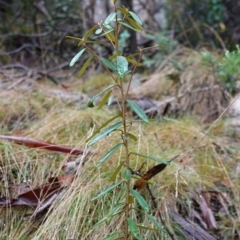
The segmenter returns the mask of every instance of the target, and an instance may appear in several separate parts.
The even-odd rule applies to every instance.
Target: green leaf
[[[93,39],[95,39],[101,37],[114,31],[115,30],[111,27],[112,28],[108,31],[103,33],[103,34],[93,37]]]
[[[126,27],[127,27],[137,32],[142,32],[138,30],[139,29],[134,28],[130,25],[124,22],[120,21],[119,23],[125,26]]]
[[[164,225],[163,227],[152,215],[148,214],[147,215],[147,216],[152,222],[155,226],[161,230],[165,231]]]
[[[118,186],[123,183],[123,181],[119,181],[121,182],[118,182],[110,186],[105,189],[95,197],[92,199],[90,200],[93,201],[103,196],[107,193],[111,191]]]
[[[67,38],[75,40],[82,41],[82,39],[77,37],[70,36],[66,36],[66,38]]]
[[[157,162],[163,163],[167,165],[170,165],[170,162],[169,161],[165,161],[161,159],[148,155],[143,154],[134,152],[129,153],[132,154],[140,156],[153,160]]]
[[[108,127],[102,131],[90,140],[87,145],[88,147],[92,145],[107,135],[115,130],[123,124],[123,122],[121,121],[118,122]]]
[[[103,29],[101,28],[100,28],[96,30],[95,33],[97,35],[101,33],[102,33]]]
[[[87,31],[88,32],[84,35],[83,39],[84,37],[84,40],[88,40],[87,39],[93,32],[98,26],[99,25],[94,25],[91,29]]]
[[[103,107],[108,100],[112,92],[112,90],[109,90],[104,96],[103,98],[99,104],[97,108],[99,110]]]
[[[140,25],[142,25],[142,22],[138,15],[131,11],[129,11],[130,14],[135,21]]]
[[[116,65],[118,74],[121,76],[125,75],[123,74],[126,73],[128,70],[128,62],[126,58],[122,56],[117,56],[116,61]]]
[[[140,53],[134,53],[129,55],[128,54],[127,59],[129,58],[132,58],[140,55]]]
[[[143,64],[132,59],[128,57],[127,56],[127,61],[132,64],[136,66],[142,66]]]
[[[150,211],[150,207],[149,206],[145,200],[142,196],[143,195],[141,195],[136,191],[134,189],[130,189],[131,194],[132,194],[139,204],[144,210],[148,212]]]
[[[137,22],[130,18],[127,18],[127,19],[131,25],[131,26],[140,31],[144,30],[143,29]]]
[[[77,75],[77,77],[81,77],[86,70],[89,65],[91,62],[93,58],[93,56],[90,56],[84,64],[80,70]]]
[[[116,86],[116,84],[112,84],[110,85],[101,91],[93,97],[91,99],[88,103],[88,107],[94,107],[94,104],[93,103],[96,99],[98,97],[105,92],[110,89]]]
[[[114,21],[116,17],[116,13],[115,12],[110,14],[109,15],[106,19],[105,18],[104,24],[108,25],[109,24],[113,21]]]
[[[129,218],[127,218],[128,225],[132,235],[134,235],[132,236],[138,235],[138,229],[137,225],[133,219]]]
[[[123,231],[118,231],[116,232],[115,232],[111,234],[106,237],[105,237],[101,240],[115,240],[120,238],[118,237],[122,232]]]
[[[117,55],[115,54],[112,55],[107,58],[111,61],[112,61],[117,58]]]
[[[82,40],[79,41],[77,46],[80,47],[82,43]]]
[[[129,14],[129,11],[125,8],[121,7],[117,7],[117,11],[118,9],[122,14],[127,15]]]
[[[117,118],[122,115],[121,111],[119,114],[115,116],[108,120],[104,123],[96,130],[95,130],[91,136],[92,137],[90,137],[85,141],[87,142],[92,138],[98,133],[99,133],[101,129],[102,129],[106,126],[111,122]]]
[[[120,148],[123,143],[120,143],[115,146],[104,155],[101,160],[97,163],[96,167],[98,167],[110,157],[114,152]]]
[[[136,136],[130,133],[127,133],[127,137],[132,139],[133,141],[137,141],[138,139]]]
[[[108,104],[106,105],[110,106],[112,103],[114,99],[114,95],[111,95],[109,99],[108,100]]]
[[[112,26],[104,23],[103,23],[103,26],[106,32],[107,29],[108,31],[110,32],[110,31],[113,31],[116,30]],[[111,30],[109,31],[109,30]]]
[[[79,53],[75,55],[73,59],[71,61],[69,65],[71,68],[81,56],[86,49],[87,48],[83,48]]]
[[[116,72],[117,70],[117,69],[112,62],[111,63],[108,59],[104,58],[101,58],[101,60],[105,66],[112,70]]]
[[[135,221],[130,218],[127,218],[128,225],[132,236],[138,240],[145,240],[145,239],[139,236],[137,224],[136,225]]]
[[[106,36],[105,37],[110,41],[115,42],[115,36],[113,34],[109,33],[104,35]]]
[[[121,162],[111,175],[109,178],[110,181],[115,181],[118,173],[119,173],[124,163],[125,162]]]
[[[124,176],[125,180],[129,180],[131,178],[131,174],[132,175],[130,170],[128,169],[127,168],[124,172]]]
[[[128,99],[127,98],[127,102],[132,110],[141,118],[144,122],[149,123],[149,120],[147,116],[143,110],[134,102]]]

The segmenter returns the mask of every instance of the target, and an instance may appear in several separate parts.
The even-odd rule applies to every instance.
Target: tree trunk
[[[137,43],[136,32],[130,29],[128,29],[128,30],[130,34],[128,49],[129,47],[129,53],[135,53],[137,50]],[[131,0],[121,0],[121,4],[127,8],[131,11],[135,11],[133,9],[133,1]]]

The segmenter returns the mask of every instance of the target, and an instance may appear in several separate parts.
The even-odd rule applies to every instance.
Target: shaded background
[[[76,44],[76,42],[65,38],[66,35],[81,37],[85,31],[95,23],[104,19],[112,10],[112,0],[92,0],[88,1],[78,0],[61,0],[47,1],[25,0],[20,1],[16,0],[0,0],[0,67],[10,68],[12,67],[38,69],[38,75],[35,79],[40,79],[44,76],[51,77],[50,73],[58,69],[62,69],[67,67],[69,62],[78,50]],[[137,45],[143,46],[147,46],[153,42],[157,44],[163,44],[171,42],[174,48],[175,43],[181,44],[194,49],[197,49],[203,46],[207,48],[218,48],[222,50],[230,49],[234,49],[236,44],[240,43],[240,1],[222,0],[205,0],[201,1],[195,0],[188,1],[182,0],[141,0],[135,1],[123,0],[118,2],[137,12],[143,21],[146,29],[144,33],[138,36],[129,31],[130,38],[122,36],[124,44],[124,51],[131,52],[135,52]],[[101,56],[111,52],[111,47],[107,45],[106,49],[102,49]],[[61,79],[51,78],[55,81],[61,81]]]

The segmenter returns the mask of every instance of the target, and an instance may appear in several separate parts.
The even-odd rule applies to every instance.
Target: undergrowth
[[[220,120],[206,135],[206,130],[210,127],[202,124],[196,117],[183,117],[178,119],[164,118],[147,125],[131,119],[126,123],[131,124],[132,140],[136,137],[138,141],[128,141],[128,152],[145,153],[141,156],[137,154],[133,155],[128,163],[124,162],[126,158],[125,148],[127,133],[122,134],[123,143],[118,150],[110,155],[106,163],[102,164],[100,168],[96,168],[104,154],[115,147],[119,142],[119,135],[117,131],[110,132],[94,145],[94,155],[90,156],[83,165],[77,168],[72,183],[66,186],[46,212],[36,218],[31,208],[4,208],[0,214],[0,222],[1,238],[6,239],[105,239],[119,239],[120,235],[127,239],[135,238],[142,239],[187,239],[186,234],[182,226],[174,217],[177,212],[185,217],[201,215],[201,199],[204,194],[213,193],[222,195],[224,214],[216,212],[217,229],[209,227],[199,218],[200,223],[213,234],[217,234],[222,239],[237,238],[240,226],[239,219],[239,180],[236,174],[240,151],[238,145],[231,139],[224,134],[224,120]],[[55,98],[39,88],[32,92],[16,96],[14,91],[10,92],[6,99],[1,100],[4,108],[0,115],[2,132],[8,134],[23,134],[32,138],[45,140],[51,142],[77,147],[86,145],[86,139],[90,139],[96,129],[101,128],[105,122],[116,115],[116,106],[110,107],[105,107],[100,111],[84,108],[80,110],[77,104],[68,105],[60,98]],[[23,146],[18,146],[12,143],[1,142],[0,149],[1,184],[0,189],[1,196],[18,196],[18,191],[25,187],[33,188],[45,183],[51,177],[61,175],[63,165],[73,157],[57,153],[50,153],[44,150],[29,149]],[[139,189],[138,195],[132,197],[125,185],[118,185],[110,191],[105,192],[109,185],[109,177],[114,176],[113,182],[124,180],[131,189],[144,173],[156,166],[155,162],[145,156],[154,156],[158,159],[165,161],[177,156],[166,169],[146,182],[151,191],[146,188]],[[97,93],[102,89],[102,80],[105,76],[101,75],[84,82],[84,86],[80,85],[75,87],[93,95]],[[114,174],[118,166],[127,167],[125,169]],[[142,210],[146,203],[151,211]],[[134,110],[138,115],[142,116],[141,110]],[[140,176],[132,176],[138,169]],[[109,84],[109,78],[106,77],[105,87]],[[122,209],[129,207],[124,216]],[[13,99],[14,107],[8,107]],[[144,197],[144,203],[142,203],[139,195]],[[100,193],[105,193],[100,197],[95,198]],[[132,170],[130,176],[126,170]],[[128,225],[129,229],[125,227],[128,218]],[[154,205],[153,197],[158,207]],[[120,79],[115,79],[117,84]],[[137,233],[132,232],[137,228]],[[123,104],[122,108],[126,110]]]

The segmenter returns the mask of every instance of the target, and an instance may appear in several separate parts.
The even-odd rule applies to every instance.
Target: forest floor
[[[18,81],[6,77],[10,72],[1,75],[0,101],[1,148],[0,161],[0,203],[2,207],[0,215],[0,223],[1,239],[102,239],[114,229],[119,230],[123,221],[114,215],[111,220],[98,224],[122,197],[121,191],[115,190],[110,195],[91,202],[92,198],[111,183],[109,178],[121,161],[123,153],[112,155],[107,162],[96,168],[96,163],[119,140],[117,135],[108,136],[91,147],[92,154],[86,157],[84,164],[80,164],[72,170],[67,168],[79,158],[72,153],[73,149],[81,149],[86,152],[86,139],[116,112],[116,106],[105,107],[100,110],[85,107],[90,97],[109,84],[110,80],[104,73],[83,79],[72,77],[62,84],[57,85],[48,80],[36,81],[28,77]],[[165,224],[176,234],[176,239],[240,239],[240,192],[239,187],[240,161],[240,150],[239,139],[235,133],[226,126],[226,118],[218,116],[227,108],[231,97],[218,86],[215,77],[205,65],[199,70],[200,61],[197,61],[182,73],[166,65],[147,78],[145,76],[137,77],[129,95],[137,102],[141,100],[144,108],[148,110],[147,104],[154,108],[153,119],[149,124],[134,123],[132,127],[138,141],[130,146],[132,150],[151,155],[167,160],[176,157],[166,169],[150,179],[150,186]],[[150,230],[155,227],[143,216],[133,216],[141,222],[141,235],[146,239],[168,239],[168,234]],[[157,164],[152,161],[136,155],[132,160],[131,169],[138,169],[144,164],[142,174]],[[39,143],[29,141],[31,140],[56,144],[60,151],[37,147]],[[151,205],[151,198],[145,189],[141,193]],[[2,136],[15,136],[16,140],[8,141]],[[63,146],[73,147],[67,152],[63,153]],[[162,116],[169,102],[172,107]],[[180,81],[168,80],[175,75]],[[210,83],[199,89],[201,82]],[[195,93],[190,96],[188,87]],[[192,106],[193,98],[199,100]],[[214,109],[214,114],[206,115]],[[12,76],[16,76],[17,72],[12,72]]]

